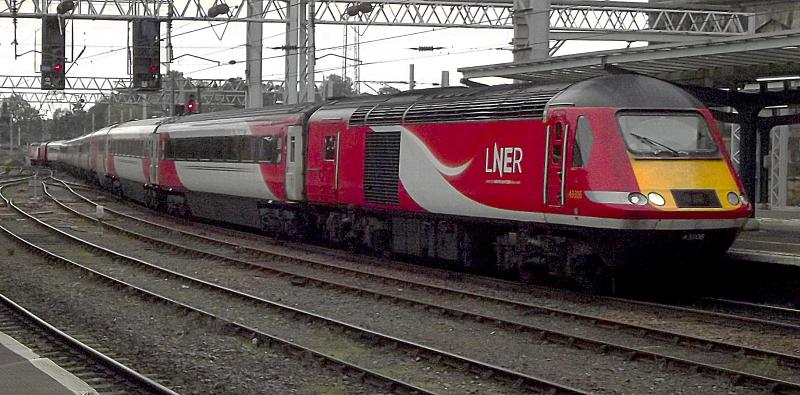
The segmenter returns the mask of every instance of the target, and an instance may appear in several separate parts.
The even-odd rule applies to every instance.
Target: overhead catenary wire
[[[371,40],[361,41],[361,45],[377,42],[423,34],[450,29],[470,28],[467,26],[449,26],[436,28],[432,28],[428,30],[413,32]],[[772,7],[767,11],[754,13],[755,16],[772,14],[783,11],[790,11],[795,9],[796,0],[785,0],[771,3]],[[570,39],[570,40],[595,39],[605,36],[616,34],[615,32],[600,32],[596,33],[590,33]],[[218,23],[209,23],[209,25],[172,35],[174,37],[193,33],[228,23],[226,20]],[[120,48],[107,51],[103,53],[93,54],[83,58],[86,59],[102,56],[123,50],[124,48]],[[318,51],[340,49],[351,46],[356,44],[347,44],[318,49]],[[790,4],[794,6],[780,9],[773,7],[778,4]],[[240,44],[221,51],[230,50],[244,46],[246,44]],[[488,22],[496,22],[509,17],[501,17],[490,20]],[[539,14],[551,11],[535,11],[530,14]],[[206,68],[185,73],[188,74],[206,70]],[[698,22],[692,21],[691,26],[704,22],[702,21]],[[542,44],[545,42],[532,42],[531,45]],[[261,60],[273,59],[276,57],[266,57]],[[484,22],[471,24],[474,25],[480,25],[488,21],[483,21]],[[246,60],[235,60],[237,64]],[[717,21],[724,23],[726,19],[721,19]],[[181,26],[182,28],[188,25],[191,21]],[[735,16],[728,16],[728,21]],[[262,38],[262,43],[269,38]],[[284,33],[268,37],[272,38]]]
[[[452,29],[469,28],[464,26],[445,26],[447,27],[432,28],[424,30],[400,34],[371,40],[361,41],[360,45],[370,44],[383,41],[440,31]],[[589,33],[570,39],[571,41],[585,39],[591,39],[595,40],[602,37],[616,34],[616,32],[599,32],[595,33]],[[790,11],[796,8],[793,6],[775,10],[774,6],[767,11],[752,13],[755,15],[767,15],[782,11]],[[344,44],[323,48],[317,48],[317,51],[337,50],[357,44]],[[191,74],[208,70],[226,65],[213,66],[187,72],[185,74]],[[796,5],[796,2],[792,0],[785,0],[772,4],[789,4]],[[284,54],[279,56],[270,56],[262,58],[262,60],[269,60],[284,57]],[[716,21],[720,23],[725,23],[727,19],[729,21],[736,16],[729,16]],[[695,26],[705,21],[692,21],[690,26]],[[530,14],[537,14],[548,13],[551,11],[535,11]],[[543,44],[545,41],[533,41],[530,45]],[[490,20],[495,22],[508,17],[503,17]],[[297,72],[288,76],[298,76]],[[473,25],[478,25],[481,23],[476,23]],[[242,61],[236,60],[237,63]]]

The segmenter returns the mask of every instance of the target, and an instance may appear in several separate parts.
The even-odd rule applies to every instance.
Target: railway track
[[[292,333],[299,338],[311,329],[315,337],[335,342],[347,342],[349,347],[360,347],[365,352],[394,355],[400,363],[414,365],[422,363],[433,364],[452,375],[465,375],[472,380],[479,379],[486,388],[503,392],[518,392],[539,391],[551,393],[584,393],[580,390],[514,371],[352,325],[303,310],[268,300],[167,269],[94,244],[49,225],[26,212],[4,195],[3,199],[22,215],[73,243],[78,243],[108,257],[113,263],[95,264],[90,268],[85,261],[81,264],[63,257],[53,258],[90,272],[106,280],[135,291],[144,297],[166,303],[221,322],[232,331],[263,343],[291,350],[293,354],[305,355],[353,375],[364,377],[367,382],[378,383],[380,388],[409,393],[432,393],[427,389],[387,375],[291,340],[286,336],[280,336],[224,316],[218,310],[240,305],[243,310],[252,309],[251,316],[258,316],[267,313],[278,316],[273,319],[292,328],[288,331],[283,327],[283,333]],[[160,281],[167,277],[182,285],[181,289],[206,294],[195,299],[214,300],[203,307],[177,300],[174,296],[164,295],[116,277],[119,263],[125,263],[126,270],[133,269],[138,273],[126,272],[126,276],[137,277],[142,282],[142,277],[153,276]],[[44,249],[36,247],[37,252],[47,253]],[[432,378],[422,379],[423,384]],[[237,315],[247,315],[242,310]]]
[[[128,235],[186,253],[217,259],[242,269],[260,271],[280,276],[290,276],[293,280],[326,288],[333,288],[343,292],[369,296],[402,304],[413,305],[451,317],[464,318],[478,322],[491,323],[499,328],[528,333],[540,339],[580,349],[592,349],[602,353],[615,353],[633,360],[645,360],[729,379],[738,384],[756,386],[774,391],[791,393],[800,392],[800,386],[792,382],[719,366],[687,358],[649,351],[644,347],[633,347],[604,340],[555,330],[542,326],[532,325],[521,320],[483,313],[463,306],[478,302],[506,307],[516,311],[518,316],[545,314],[551,317],[566,318],[588,324],[605,330],[622,331],[641,338],[691,348],[739,355],[766,360],[774,360],[789,369],[800,369],[800,357],[793,355],[759,349],[661,330],[655,328],[547,307],[530,303],[405,279],[399,276],[383,275],[310,259],[303,259],[262,248],[257,248],[146,220],[112,209],[105,208],[107,212],[124,219],[124,224],[112,224],[105,222],[105,226]],[[462,304],[462,308],[443,303],[400,295],[371,287],[359,286],[287,269],[287,265],[266,266],[241,256],[278,255],[285,263],[298,264],[332,273],[344,274],[360,279],[367,279],[393,287],[401,286],[407,288],[421,290],[440,297],[445,295],[471,302]],[[154,232],[143,231],[142,226],[160,230],[160,234],[179,235],[183,239],[191,239],[219,247],[232,248],[232,254],[198,249],[185,246],[185,240],[182,244],[151,236]],[[92,206],[98,204],[72,190],[85,204]],[[93,219],[74,207],[62,206],[88,219]],[[69,184],[61,184],[64,188],[69,188]]]
[[[0,294],[0,331],[19,341],[41,356],[51,360],[91,386],[100,393],[176,394],[176,392],[130,368],[112,357],[101,352],[102,347],[96,345],[92,348],[91,340],[81,341],[45,321],[4,295]],[[30,176],[0,181],[0,188],[34,178]]]
[[[752,318],[756,322],[765,322],[771,325],[776,322],[781,326],[793,329],[800,331],[800,309],[791,308],[736,300],[709,297],[703,298],[697,302],[699,307],[718,310],[723,314],[733,314],[739,316],[745,315]]]
[[[153,380],[131,369],[109,356],[65,333],[41,319],[0,293],[0,331],[12,337],[30,348],[39,355],[53,361],[88,384],[99,393],[162,394],[173,394],[177,393]]]

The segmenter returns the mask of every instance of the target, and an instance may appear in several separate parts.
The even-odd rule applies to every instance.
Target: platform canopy
[[[769,77],[800,76],[800,29],[770,33],[764,33],[732,38],[716,38],[673,44],[650,45],[645,47],[577,54],[521,63],[506,63],[462,68],[458,69],[467,82],[479,78],[498,77],[544,84],[570,82],[605,74],[610,70],[620,69],[677,82],[710,87],[727,88]]]

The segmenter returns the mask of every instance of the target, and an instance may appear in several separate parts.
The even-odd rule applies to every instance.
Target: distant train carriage
[[[672,84],[644,76],[614,75],[586,80],[569,86],[543,88],[524,85],[415,91],[395,95],[344,99],[317,106],[285,106],[124,123],[69,142],[65,162],[87,174],[106,172],[106,186],[151,206],[198,217],[231,222],[294,237],[320,237],[333,242],[359,245],[388,253],[432,258],[464,266],[490,266],[512,272],[546,271],[569,278],[600,274],[608,267],[668,257],[721,256],[751,212],[711,114],[698,100]],[[106,144],[106,168],[91,163],[88,152],[101,156]]]
[[[180,212],[190,212],[196,216],[235,223],[256,228],[282,226],[281,209],[271,210],[279,202],[303,200],[303,178],[302,167],[304,152],[302,141],[306,120],[314,107],[302,105],[232,112],[221,117],[218,113],[198,115],[166,122],[157,129],[159,161],[152,163],[151,173],[158,176],[147,202],[173,207]]]

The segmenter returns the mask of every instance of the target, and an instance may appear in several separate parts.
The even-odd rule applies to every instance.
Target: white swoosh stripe
[[[432,153],[421,139],[406,129],[401,127],[401,142],[403,138],[407,138],[420,148],[428,162],[432,164],[436,170],[440,173],[451,177],[459,175],[465,171],[469,167],[473,160],[473,158],[461,165],[454,167],[450,167],[440,162],[436,156]],[[384,126],[376,126],[371,128],[376,132],[397,131],[397,127],[393,126],[388,127]]]

